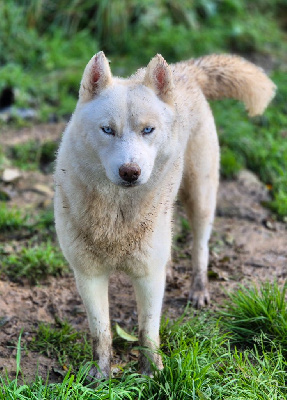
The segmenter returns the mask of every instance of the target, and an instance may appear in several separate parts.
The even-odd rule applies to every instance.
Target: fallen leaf
[[[130,334],[125,331],[117,324],[115,325],[116,331],[116,333],[123,339],[127,341],[133,342],[138,341],[138,338],[135,336]]]

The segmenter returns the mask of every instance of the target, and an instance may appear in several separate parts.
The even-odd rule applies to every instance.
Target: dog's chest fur
[[[148,197],[143,201],[129,196],[123,201],[115,197],[109,198],[98,193],[83,192],[83,187],[76,189],[74,193],[81,193],[81,197],[72,196],[68,199],[63,190],[59,187],[64,206],[63,211],[71,225],[71,229],[70,233],[73,237],[72,241],[85,249],[96,263],[103,264],[110,267],[123,269],[124,265],[128,263],[128,259],[132,260],[134,257],[143,259],[147,251],[151,244],[154,228],[159,212],[163,210],[170,215],[170,203],[164,193],[157,196],[160,203],[160,208],[154,206]]]

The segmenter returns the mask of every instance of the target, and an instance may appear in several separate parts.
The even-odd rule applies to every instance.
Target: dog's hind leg
[[[112,342],[110,326],[109,312],[108,291],[109,275],[93,276],[94,277],[87,276],[77,271],[75,274],[76,281],[78,289],[83,301],[87,312],[89,325],[93,341],[92,345],[93,349],[93,360],[98,364],[99,370],[93,366],[89,373],[89,379],[94,378],[99,379],[103,377],[108,377],[110,373],[111,351]]]
[[[208,244],[212,229],[216,205],[216,199],[218,183],[219,167],[219,152],[218,141],[212,116],[209,118],[207,110],[207,120],[189,141],[186,151],[184,173],[180,193],[182,201],[184,205],[191,225],[193,236],[192,261],[193,277],[189,297],[195,307],[202,307],[209,302],[208,282],[207,273],[209,253]]]

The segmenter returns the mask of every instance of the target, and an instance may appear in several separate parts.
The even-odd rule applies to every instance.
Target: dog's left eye
[[[115,133],[113,129],[109,126],[105,126],[101,127],[101,128],[103,132],[109,135],[115,135]]]
[[[148,126],[146,127],[142,130],[143,135],[144,134],[145,136],[145,134],[149,134],[153,132],[155,128],[153,127]]]

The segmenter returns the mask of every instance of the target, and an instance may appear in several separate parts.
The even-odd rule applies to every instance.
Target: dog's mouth
[[[124,188],[132,188],[134,187],[139,186],[140,183],[138,182],[121,182],[120,186]]]

